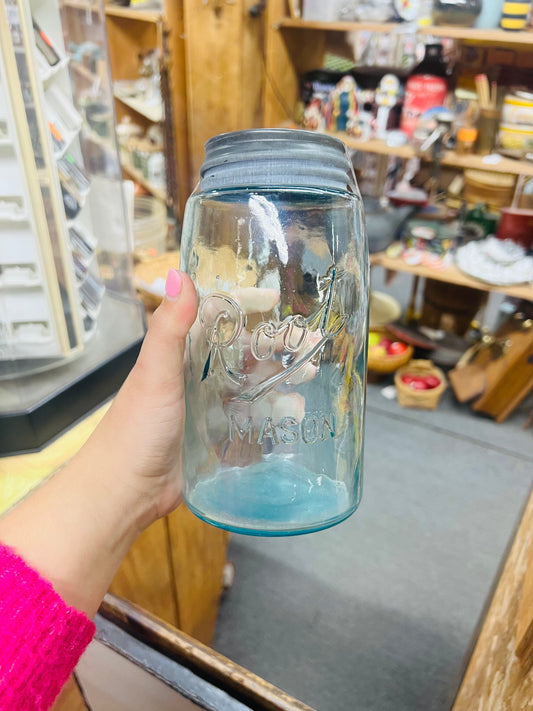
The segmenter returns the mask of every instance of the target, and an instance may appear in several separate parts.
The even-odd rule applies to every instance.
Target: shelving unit
[[[174,200],[175,212],[182,217],[186,200],[196,185],[204,155],[204,145],[209,138],[219,133],[261,126],[263,117],[264,59],[264,13],[260,12],[262,4],[251,0],[235,0],[208,2],[193,0],[163,0],[163,13],[115,5],[108,0],[105,7],[112,73],[114,80],[131,79],[137,76],[139,53],[155,47],[162,49],[162,69],[168,90],[163,92],[165,123],[167,129],[167,168],[176,170],[177,196]],[[149,119],[134,112],[139,106],[128,106],[117,98],[116,111],[118,120],[128,114],[142,127],[150,126]],[[174,142],[172,151],[168,146]]]
[[[334,35],[349,32],[374,32],[391,33],[402,28],[401,24],[381,23],[317,22],[288,18],[286,0],[270,0],[267,4],[266,29],[266,77],[263,125],[269,127],[290,124],[300,95],[300,77],[308,72],[322,67],[326,52],[337,39]],[[400,259],[392,259],[383,253],[371,255],[372,263],[389,270],[406,272],[412,275],[508,295],[533,301],[533,287],[529,285],[509,287],[497,287],[469,278],[453,266],[442,271],[432,270],[425,267],[408,265]],[[533,31],[516,32],[458,27],[419,27],[419,34],[430,37],[448,37],[464,43],[514,49],[518,52],[533,52]],[[458,170],[471,169],[533,177],[533,162],[502,157],[498,160],[474,154],[465,155],[445,150],[440,165]],[[350,148],[360,151],[408,159],[417,156],[412,145],[390,146],[384,141],[375,139],[363,141],[344,133],[334,133]]]
[[[122,159],[124,175],[133,179],[155,197],[163,200],[181,217],[190,191],[187,122],[183,99],[184,73],[182,54],[183,35],[181,10],[178,3],[169,1],[165,3],[163,12],[143,10],[106,4],[105,11],[110,53],[111,70],[114,83],[115,109],[118,123],[126,116],[145,131],[153,124],[161,124],[164,134],[165,144],[164,148],[167,185],[166,190],[153,185],[141,172]],[[148,104],[136,97],[129,96],[121,89],[120,82],[138,79],[139,56],[151,50],[158,50],[161,78],[161,101]]]
[[[317,22],[286,17],[286,5],[284,0],[270,0],[267,9],[266,61],[268,79],[265,91],[264,126],[277,126],[293,118],[286,114],[295,107],[299,96],[299,77],[308,71],[322,67],[326,47],[326,41],[330,33],[361,32],[383,32],[390,33],[405,26],[400,23]],[[512,32],[497,29],[493,30],[446,26],[418,27],[418,33],[427,36],[452,38],[460,41],[528,50],[533,48],[533,31]],[[486,171],[519,175],[533,176],[533,163],[503,157],[497,163],[478,155],[460,155],[453,151],[446,151],[442,158],[441,165],[459,169],[472,168]],[[408,159],[416,155],[415,150],[409,145],[394,147],[376,139],[362,141],[343,133],[338,135],[349,147],[357,150]]]

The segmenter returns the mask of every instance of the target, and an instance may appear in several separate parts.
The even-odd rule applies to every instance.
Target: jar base
[[[357,509],[358,504],[343,514],[335,518],[307,528],[289,529],[284,530],[280,529],[272,529],[246,528],[212,519],[205,514],[199,511],[185,499],[183,500],[191,512],[198,518],[204,522],[231,533],[260,537],[285,537],[303,535],[318,532],[333,527],[349,518]]]
[[[349,517],[356,510],[358,502],[351,506],[349,493],[345,485],[324,475],[320,476],[289,461],[281,460],[276,462],[264,461],[242,468],[234,467],[222,470],[213,476],[200,480],[194,488],[185,495],[185,502],[190,510],[199,518],[222,529],[247,535],[264,536],[287,536],[315,532],[334,526]]]

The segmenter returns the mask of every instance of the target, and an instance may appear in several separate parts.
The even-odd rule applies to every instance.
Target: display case
[[[103,7],[89,13],[77,13],[75,24],[58,0],[6,0],[0,6],[0,453],[37,448],[116,390],[131,366],[144,333],[143,311],[133,287],[131,222],[128,195],[122,180],[114,128],[114,115],[108,68]]]

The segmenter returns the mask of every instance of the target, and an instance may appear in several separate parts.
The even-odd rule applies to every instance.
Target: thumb
[[[195,287],[189,276],[183,272],[170,269],[166,280],[166,296],[153,315],[136,364],[135,368],[141,371],[149,383],[160,384],[171,381],[177,376],[181,377],[183,370],[183,360],[186,337],[196,317],[197,311],[197,296]]]

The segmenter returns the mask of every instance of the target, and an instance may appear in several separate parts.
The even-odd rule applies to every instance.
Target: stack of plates
[[[533,257],[527,257],[524,249],[511,240],[500,240],[494,237],[490,237],[485,240],[471,242],[459,249],[456,255],[456,265],[466,274],[490,284],[504,286],[533,282]]]

